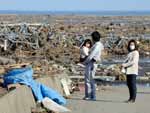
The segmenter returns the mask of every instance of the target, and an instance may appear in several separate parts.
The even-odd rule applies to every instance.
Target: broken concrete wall
[[[31,108],[35,108],[36,106],[36,101],[35,103],[34,96],[33,97],[32,93],[31,89],[26,86],[24,86],[24,85],[12,91],[0,98],[0,113],[31,113]],[[51,88],[55,89],[57,91],[61,94],[63,94],[63,89],[62,89],[59,75],[53,75],[55,76],[47,77],[39,78],[37,81],[46,85]]]
[[[1,98],[0,99],[0,113],[31,113],[31,108],[36,106],[34,98],[32,94],[32,93],[31,89],[25,86],[23,86],[19,88],[12,91]]]
[[[63,95],[63,90],[61,84],[59,74],[58,76],[54,75],[55,76],[47,77],[43,77],[38,79],[37,81],[44,84],[45,85],[57,91],[61,94]]]

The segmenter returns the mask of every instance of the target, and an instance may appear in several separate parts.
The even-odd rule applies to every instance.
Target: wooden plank
[[[70,96],[70,93],[67,82],[65,78],[64,78],[60,80],[62,81],[61,82],[63,87],[64,92],[66,96]]]

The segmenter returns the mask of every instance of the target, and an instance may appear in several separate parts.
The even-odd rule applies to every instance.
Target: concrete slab
[[[14,90],[10,92],[1,98],[0,99],[0,113],[31,113],[31,108],[36,106],[35,103],[34,97],[33,97],[31,89],[25,86],[21,86],[21,87]]]
[[[64,94],[63,90],[60,79],[59,75],[55,75],[55,76],[46,77],[40,78],[37,80],[38,82],[42,83],[47,86],[55,90],[61,94],[63,95]]]
[[[22,85],[21,86],[11,91],[2,97],[0,99],[0,113],[31,113],[31,108],[35,108],[36,106],[36,101],[35,103],[34,97],[30,88],[26,86]],[[50,77],[46,77],[40,78],[36,81],[40,81],[39,82],[44,84],[51,88],[55,89],[57,91],[61,94],[63,94],[63,90],[61,84],[59,76],[52,76]]]

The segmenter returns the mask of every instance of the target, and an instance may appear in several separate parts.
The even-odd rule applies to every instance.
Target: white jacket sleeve
[[[139,53],[137,52],[136,51],[133,55],[133,59],[132,60],[128,62],[123,64],[123,67],[126,67],[124,68],[129,67],[138,62],[139,58]]]

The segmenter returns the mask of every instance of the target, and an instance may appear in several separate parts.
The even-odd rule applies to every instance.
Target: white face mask
[[[134,44],[133,46],[132,44],[130,47],[131,50],[134,50],[135,48]]]

